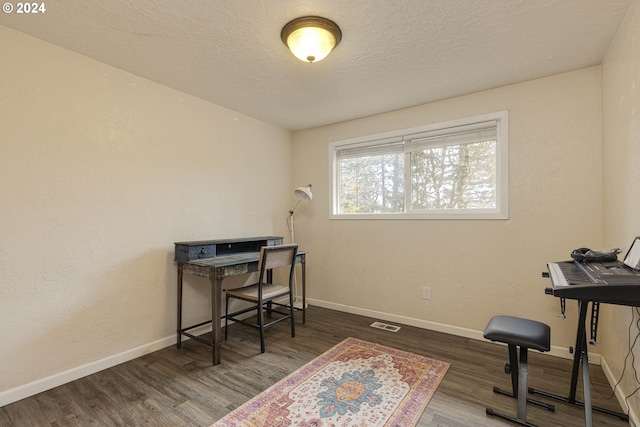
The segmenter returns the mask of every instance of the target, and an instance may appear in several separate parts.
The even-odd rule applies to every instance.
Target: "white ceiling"
[[[45,2],[46,13],[36,15],[0,14],[0,24],[23,32],[143,77],[239,112],[293,131],[339,122],[600,64],[632,0],[56,0]],[[298,61],[280,41],[280,29],[290,20],[303,15],[320,15],[335,21],[342,29],[343,41],[325,60],[311,65]]]

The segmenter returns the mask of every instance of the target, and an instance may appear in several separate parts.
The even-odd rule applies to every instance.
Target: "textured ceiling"
[[[57,0],[46,2],[46,13],[34,15],[0,14],[0,24],[18,30],[124,70],[239,112],[293,131],[357,118],[595,65],[600,64],[632,0],[181,0]],[[310,14],[324,16],[336,22],[343,31],[343,41],[324,61],[307,65],[294,57],[280,41],[280,29],[291,19]]]

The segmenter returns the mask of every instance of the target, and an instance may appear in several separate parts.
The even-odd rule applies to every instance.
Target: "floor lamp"
[[[294,212],[300,202],[310,202],[312,199],[311,184],[303,187],[298,187],[295,191],[295,195],[298,200],[293,208],[289,212],[287,223],[290,233],[291,243],[295,243],[294,226]],[[294,275],[294,299],[298,304],[297,289],[297,281],[295,273]]]

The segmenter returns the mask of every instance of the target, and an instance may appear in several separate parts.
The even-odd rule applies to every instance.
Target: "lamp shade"
[[[340,28],[332,21],[325,18],[314,16],[307,16],[292,20],[283,27],[281,34],[281,38],[283,42],[291,51],[296,57],[305,62],[317,62],[323,59],[340,43],[342,36]]]
[[[303,187],[299,187],[295,190],[295,194],[298,199],[302,201],[308,202],[312,200],[311,184],[308,185]]]

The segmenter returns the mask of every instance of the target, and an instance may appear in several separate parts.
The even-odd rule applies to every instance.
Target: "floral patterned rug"
[[[294,372],[215,423],[212,427],[261,427],[265,426],[322,427],[355,426],[363,427],[376,426],[414,427],[449,367],[448,363],[354,338],[348,338],[342,342]]]

